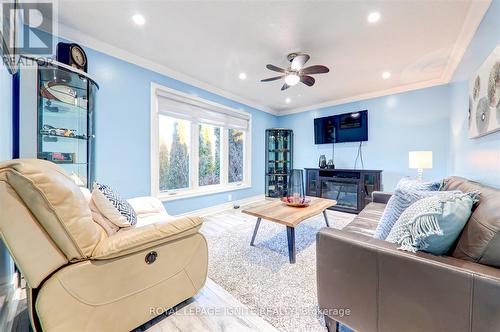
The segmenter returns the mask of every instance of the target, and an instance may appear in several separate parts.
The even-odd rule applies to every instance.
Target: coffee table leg
[[[261,218],[259,218],[261,217],[257,218],[256,224],[254,230],[250,245],[253,246],[254,244],[255,237],[256,237],[259,226],[260,226]]]
[[[326,211],[325,209],[323,212],[323,214],[326,224],[327,227],[330,227]]]
[[[295,229],[296,228],[287,226],[287,233],[288,245],[289,259],[290,263],[294,264],[296,260],[296,256],[295,237]]]

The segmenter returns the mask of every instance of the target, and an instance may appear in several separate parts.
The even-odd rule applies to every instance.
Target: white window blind
[[[222,127],[240,130],[247,131],[249,127],[250,116],[244,112],[239,113],[232,109],[226,109],[223,106],[197,100],[193,100],[182,96],[178,96],[170,94],[162,94],[160,90],[158,93],[157,91],[158,103],[158,112],[165,115],[188,120],[195,122],[204,123]]]

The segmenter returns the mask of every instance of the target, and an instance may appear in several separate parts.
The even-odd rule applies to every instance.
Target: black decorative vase
[[[327,167],[327,162],[326,157],[325,155],[321,155],[319,158],[319,163],[318,167],[323,169]]]

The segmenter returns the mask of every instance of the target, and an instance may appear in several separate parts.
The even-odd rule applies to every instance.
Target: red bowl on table
[[[285,197],[281,198],[281,201],[287,205],[293,207],[305,207],[309,206],[311,199],[307,197],[300,197],[288,196],[290,197]]]

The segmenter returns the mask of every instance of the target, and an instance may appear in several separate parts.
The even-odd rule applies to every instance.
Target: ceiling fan
[[[284,78],[284,84],[281,89],[282,91],[301,82],[310,87],[314,85],[315,79],[308,75],[317,74],[329,73],[329,68],[322,65],[315,65],[303,68],[305,64],[310,58],[309,54],[301,53],[291,53],[286,57],[291,64],[288,69],[283,69],[271,64],[266,65],[267,69],[277,72],[282,73],[282,75],[261,80],[261,82],[268,82]]]

